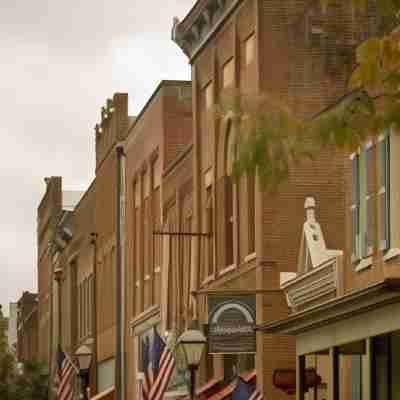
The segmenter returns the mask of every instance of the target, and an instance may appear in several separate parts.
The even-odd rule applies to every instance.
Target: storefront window
[[[373,373],[372,387],[373,399],[386,400],[400,400],[400,332],[395,332],[388,335],[384,335],[373,338],[373,355],[372,359],[373,365],[372,369]]]
[[[373,398],[381,400],[389,400],[389,385],[390,381],[389,372],[389,359],[390,341],[390,337],[385,335],[386,336],[378,336],[373,339],[373,379],[372,383],[373,387]]]

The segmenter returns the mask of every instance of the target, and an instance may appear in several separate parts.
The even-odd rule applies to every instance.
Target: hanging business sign
[[[209,353],[214,354],[256,353],[256,336],[255,332],[256,312],[255,295],[240,295],[230,296],[208,295],[208,307],[209,311],[208,318],[208,335]]]

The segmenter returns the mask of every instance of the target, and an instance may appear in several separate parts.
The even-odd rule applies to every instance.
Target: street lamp
[[[87,395],[87,388],[89,384],[89,371],[92,359],[92,352],[89,347],[85,346],[81,346],[77,351],[75,355],[77,359],[79,368],[79,376],[81,380],[81,394],[80,398],[84,400],[88,400]]]
[[[195,384],[195,378],[196,372],[199,366],[204,349],[207,342],[205,337],[202,332],[198,330],[192,329],[184,332],[179,338],[177,342],[178,350],[181,350],[185,355],[189,371],[190,371],[190,391],[191,399],[194,400]]]

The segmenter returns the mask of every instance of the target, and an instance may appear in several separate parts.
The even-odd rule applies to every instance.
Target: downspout
[[[116,220],[117,224],[116,241],[116,356],[115,379],[116,396],[115,400],[124,400],[125,396],[125,343],[124,337],[125,315],[124,311],[125,297],[124,272],[124,253],[123,249],[124,243],[124,198],[124,153],[122,145],[116,146],[117,164],[117,185]]]
[[[97,237],[97,233],[93,232],[90,234],[91,238],[91,243],[93,247],[93,279],[92,302],[93,306],[92,313],[92,325],[93,347],[93,357],[92,366],[94,363],[93,374],[93,381],[91,387],[93,390],[93,394],[96,395],[98,390],[97,379],[97,372],[98,354],[97,343],[98,345],[97,332]]]

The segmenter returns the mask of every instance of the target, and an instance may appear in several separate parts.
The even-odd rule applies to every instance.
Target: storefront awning
[[[207,400],[222,400],[231,395],[234,390],[236,386],[236,381],[232,382],[226,386],[224,386],[221,390],[214,394],[210,397],[209,396]],[[242,377],[244,381],[249,382],[256,378],[256,370],[254,370],[247,373],[241,374],[241,378]]]
[[[113,386],[100,393],[99,393],[90,399],[91,400],[113,400],[114,398],[115,387]]]

